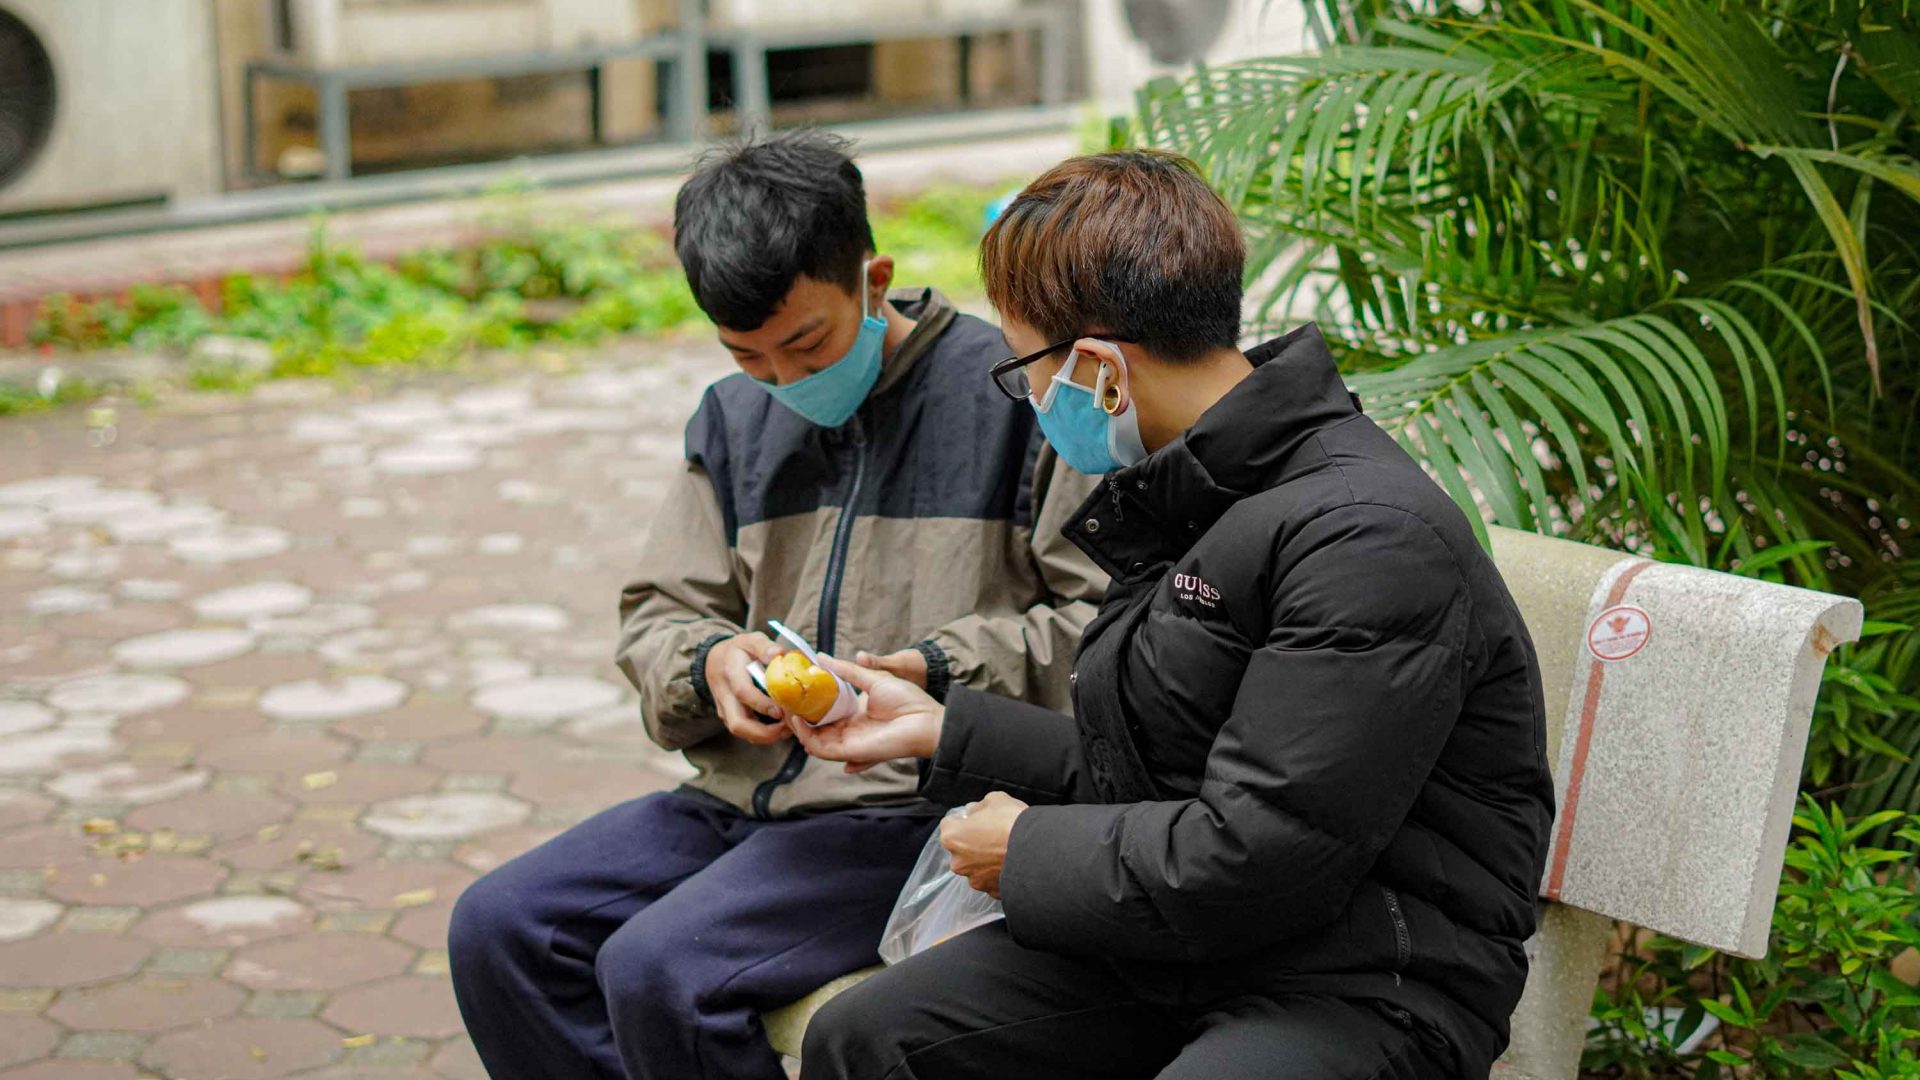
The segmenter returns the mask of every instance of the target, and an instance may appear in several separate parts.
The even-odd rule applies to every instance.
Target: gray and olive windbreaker
[[[706,653],[718,641],[778,619],[835,656],[917,647],[928,659],[930,691],[963,684],[1067,712],[1072,654],[1106,587],[1106,576],[1062,536],[1061,526],[1097,482],[1061,464],[1040,435],[1032,408],[999,394],[986,372],[1008,349],[997,328],[959,312],[936,290],[895,291],[888,301],[918,325],[885,362],[876,386],[851,420],[837,429],[818,428],[780,405],[742,373],[710,386],[686,430],[686,465],[656,514],[640,558],[641,573],[622,590],[618,664],[639,692],[646,730],[663,748],[683,751],[699,772],[690,785],[762,818],[917,802],[918,769],[906,760],[849,776],[839,763],[813,761],[795,741],[753,746],[726,733],[703,682]]]

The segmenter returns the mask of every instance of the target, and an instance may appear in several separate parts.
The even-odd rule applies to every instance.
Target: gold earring
[[[1112,414],[1117,412],[1121,404],[1121,393],[1116,384],[1109,384],[1104,391],[1102,399],[1102,406],[1105,412]]]

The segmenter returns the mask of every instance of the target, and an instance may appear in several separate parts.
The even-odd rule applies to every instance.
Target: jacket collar
[[[914,328],[895,351],[883,359],[881,372],[871,393],[879,393],[897,382],[916,363],[928,353],[956,316],[958,310],[942,293],[932,288],[888,290],[886,301],[903,315],[916,321]]]
[[[1323,430],[1360,413],[1358,399],[1348,392],[1318,326],[1311,322],[1246,352],[1255,370],[1202,415],[1186,432],[1136,465],[1114,471],[1064,531],[1117,580],[1137,577],[1180,555],[1239,500],[1273,486],[1287,475],[1301,448]]]

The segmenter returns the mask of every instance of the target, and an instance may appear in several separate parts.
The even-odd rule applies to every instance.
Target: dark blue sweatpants
[[[937,821],[936,812],[852,810],[796,820],[759,821],[696,793],[659,793],[613,807],[484,876],[458,899],[448,943],[455,991],[469,1033],[493,1080],[778,1080],[785,1075],[759,1024],[758,1012],[791,1002],[833,978],[878,962],[876,945],[900,888]]]

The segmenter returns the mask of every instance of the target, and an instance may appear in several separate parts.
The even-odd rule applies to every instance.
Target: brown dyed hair
[[[981,265],[989,300],[1002,315],[1029,325],[1050,341],[1081,334],[1107,334],[1138,343],[1153,354],[1173,362],[1194,359],[1210,349],[1236,344],[1240,322],[1245,246],[1233,214],[1187,159],[1158,151],[1130,150],[1066,159],[1029,184],[1003,212],[982,241]]]

